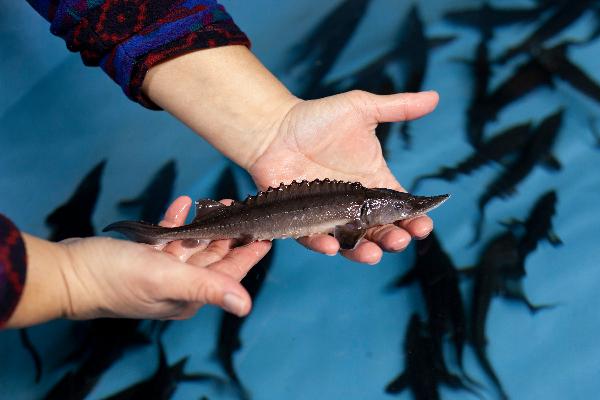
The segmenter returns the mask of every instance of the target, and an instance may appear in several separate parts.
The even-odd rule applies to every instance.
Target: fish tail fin
[[[475,351],[477,359],[487,375],[491,379],[499,393],[502,400],[507,400],[508,396],[503,387],[490,362],[488,358],[485,350],[483,346],[475,346]]]
[[[122,234],[132,241],[154,245],[166,244],[170,239],[162,238],[160,234],[164,233],[167,228],[143,222],[129,221],[120,221],[109,225],[103,229],[103,232],[111,231],[115,231]]]

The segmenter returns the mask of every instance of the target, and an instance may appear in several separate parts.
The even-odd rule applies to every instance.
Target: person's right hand
[[[89,319],[103,317],[113,317],[155,319],[180,319],[191,318],[204,304],[213,304],[239,316],[247,315],[251,308],[251,299],[246,290],[239,282],[246,274],[270,249],[271,242],[255,242],[245,246],[231,249],[229,240],[214,241],[207,245],[189,249],[174,241],[163,248],[105,237],[79,238],[53,243],[24,234],[28,258],[27,280],[22,298],[7,326],[12,327],[24,327],[60,317],[75,319]],[[179,197],[169,208],[161,224],[165,226],[183,225],[191,204],[190,197]]]

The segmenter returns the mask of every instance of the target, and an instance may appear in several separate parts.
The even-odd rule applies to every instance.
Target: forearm
[[[267,70],[253,54],[244,46],[227,46],[197,51],[157,65],[148,71],[142,87],[146,95],[154,102],[172,114],[205,139],[226,156],[244,168],[248,168],[267,146],[284,116],[292,106],[302,100],[293,96],[281,82]]]
[[[25,244],[27,256],[27,275],[22,295],[17,307],[5,326],[9,328],[16,328],[29,326],[45,322],[53,319],[62,317],[67,307],[66,287],[62,275],[64,265],[70,261],[61,244],[54,243],[26,234],[22,234]]]

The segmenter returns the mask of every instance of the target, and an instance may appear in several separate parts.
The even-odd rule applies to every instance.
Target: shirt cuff
[[[24,243],[20,232],[12,222],[0,213],[0,327],[1,329],[12,315],[21,297],[25,283],[26,273],[26,252]]]

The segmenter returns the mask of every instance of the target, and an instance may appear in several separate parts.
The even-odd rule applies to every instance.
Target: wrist
[[[69,268],[70,260],[62,244],[50,242],[24,233],[22,233],[27,255],[27,274],[22,296],[12,316],[7,322],[6,326],[14,328],[30,326],[66,316],[69,308],[69,297],[64,276],[64,270]]]
[[[290,109],[301,100],[291,94],[283,84],[267,70],[253,54],[244,46],[225,46],[193,52],[158,65],[149,70],[143,84],[143,90],[154,102],[175,116],[205,139],[226,156],[247,170],[269,144],[275,135],[281,122]]]

